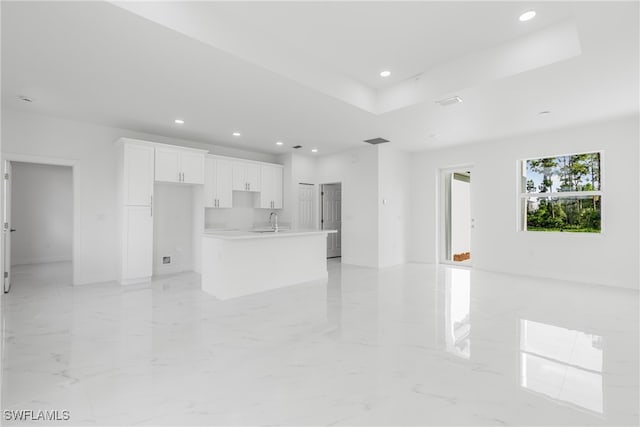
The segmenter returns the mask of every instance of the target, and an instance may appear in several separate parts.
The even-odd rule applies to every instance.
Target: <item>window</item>
[[[595,152],[525,160],[521,164],[522,173],[520,190],[522,217],[522,229],[529,231],[601,233],[601,206],[602,202],[601,173],[601,153]]]

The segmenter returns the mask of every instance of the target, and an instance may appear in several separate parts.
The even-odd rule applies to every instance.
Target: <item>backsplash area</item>
[[[269,214],[274,211],[280,213],[282,210],[258,209],[253,207],[254,197],[254,193],[233,191],[233,208],[225,209],[205,208],[205,228],[234,229],[250,229],[256,226],[261,226],[269,223]]]

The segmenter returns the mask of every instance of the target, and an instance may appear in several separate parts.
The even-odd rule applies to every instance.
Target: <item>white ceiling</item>
[[[474,2],[138,2],[113,4],[101,2],[2,2],[2,108],[17,108],[147,132],[273,153],[284,152],[297,143],[325,154],[363,145],[362,140],[382,136],[403,149],[414,151],[544,130],[639,112],[638,2]],[[558,26],[570,26],[579,42],[576,52],[514,68],[513,63],[532,61],[534,52],[513,51],[527,40],[547,40],[541,37]],[[459,94],[465,102],[446,108],[434,104],[441,96]],[[517,15],[532,7],[539,13],[533,21],[520,23]],[[35,103],[19,102],[17,94],[35,97]],[[380,108],[381,100],[394,99],[393,108]],[[386,68],[393,74],[385,80],[378,73]],[[175,117],[185,118],[184,126],[172,124]],[[562,43],[550,41],[548,52]],[[552,115],[538,116],[541,110],[552,110]],[[243,134],[238,139],[230,134],[237,130]],[[286,142],[284,147],[275,146],[277,139]],[[421,76],[420,87],[412,78]]]

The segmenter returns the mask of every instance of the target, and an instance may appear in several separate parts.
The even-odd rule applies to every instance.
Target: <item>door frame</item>
[[[335,182],[327,182],[319,184],[319,197],[320,201],[319,206],[320,211],[318,219],[319,226],[320,230],[324,230],[324,205],[323,194],[325,185],[334,185],[339,184],[341,193],[341,208],[340,217],[342,218],[342,206],[344,199],[343,183],[339,181]],[[340,233],[340,255],[340,259],[342,256],[343,248],[342,233]],[[342,220],[340,222],[342,229]],[[339,258],[337,257],[331,257],[334,258]]]
[[[444,167],[438,169],[436,179],[436,233],[437,237],[436,242],[436,264],[454,265],[462,268],[469,267],[473,267],[473,252],[474,230],[472,225],[470,247],[472,257],[469,262],[464,264],[447,259],[447,227],[450,220],[446,216],[450,214],[450,190],[447,177],[449,174],[463,170],[471,172],[470,195],[471,220],[474,221],[473,187],[473,164],[462,164],[455,166]]]
[[[79,182],[77,172],[79,161],[75,159],[42,156],[5,152],[2,155],[2,161],[29,163],[56,166],[71,167],[72,179],[72,238],[72,284],[76,285],[77,272],[78,270],[77,261],[79,253],[78,230],[80,216],[79,211],[78,197],[79,191]],[[4,232],[0,244],[3,249],[5,242]],[[4,255],[3,260],[2,270],[4,274]],[[3,204],[4,198],[4,193],[1,199]]]

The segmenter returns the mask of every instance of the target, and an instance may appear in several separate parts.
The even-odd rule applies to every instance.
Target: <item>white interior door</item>
[[[299,183],[298,188],[298,228],[305,229],[313,229],[314,227],[313,215],[314,211],[314,186],[311,184]]]
[[[3,167],[4,173],[3,186],[4,184],[3,193],[4,197],[3,204],[4,209],[3,214],[3,239],[4,243],[3,252],[4,259],[3,286],[3,290],[5,293],[9,292],[11,284],[11,233],[13,230],[11,227],[11,165],[10,161],[6,160],[5,159]]]
[[[322,211],[323,217],[321,223],[322,229],[329,230],[337,230],[337,233],[328,234],[327,239],[327,256],[328,258],[341,256],[341,184],[324,184],[322,192]]]

